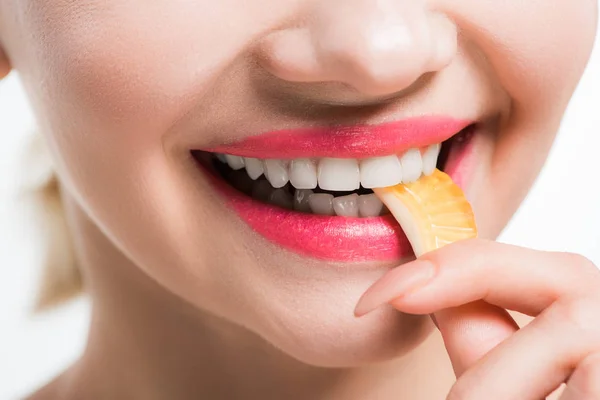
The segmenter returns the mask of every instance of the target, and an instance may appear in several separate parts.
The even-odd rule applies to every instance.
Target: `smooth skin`
[[[491,242],[511,218],[542,168],[565,110],[589,58],[596,30],[598,5],[596,0],[250,0],[0,0],[0,76],[12,69],[18,71],[54,160],[85,286],[93,305],[89,338],[84,354],[73,366],[31,398],[36,399],[345,399],[409,399],[474,398],[539,399],[566,380],[565,397],[593,393],[597,367],[595,323],[600,308],[591,293],[598,280],[596,268],[577,256],[520,249]],[[478,121],[475,164],[464,184],[476,216],[481,240],[452,245],[428,256],[435,260],[432,284],[399,301],[406,284],[423,281],[417,270],[432,263],[328,263],[291,253],[258,236],[240,221],[198,169],[189,152],[273,130],[335,124],[373,124],[426,115],[444,115]],[[467,303],[462,320],[437,320],[441,336],[427,313]],[[538,316],[518,332],[506,308]],[[385,274],[384,281],[368,291],[357,311],[389,302],[396,307],[380,307],[359,318],[353,313],[362,294]],[[402,283],[393,277],[404,272]]]

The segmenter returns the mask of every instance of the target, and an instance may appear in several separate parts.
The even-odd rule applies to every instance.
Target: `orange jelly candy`
[[[431,175],[423,176],[415,182],[404,184],[400,184],[390,187],[372,189],[388,208],[400,224],[413,248],[414,253],[418,257],[425,253],[456,241],[477,237],[477,229],[472,209],[461,188],[445,173],[436,169]]]

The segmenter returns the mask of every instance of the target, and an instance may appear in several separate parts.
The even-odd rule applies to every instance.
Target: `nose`
[[[259,45],[264,67],[277,77],[292,82],[339,82],[353,87],[364,95],[381,97],[399,92],[413,84],[422,74],[441,70],[451,62],[457,52],[457,29],[455,24],[444,14],[427,9],[424,0],[314,0],[307,9],[302,24],[272,32]]]

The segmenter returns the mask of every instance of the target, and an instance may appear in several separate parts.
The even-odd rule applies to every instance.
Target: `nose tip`
[[[457,43],[457,28],[446,16],[427,10],[421,1],[409,0],[329,0],[316,2],[304,26],[276,32],[264,41],[265,66],[271,73],[285,80],[299,82],[342,82],[369,96],[384,96],[404,90],[425,73],[441,70],[450,63],[456,53]]]

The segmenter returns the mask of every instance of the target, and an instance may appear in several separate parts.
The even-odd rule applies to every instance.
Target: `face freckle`
[[[280,209],[293,207],[297,190],[314,190],[330,172],[332,188],[318,190],[351,193],[362,184],[360,167],[366,158],[392,156],[385,168],[404,168],[430,146],[440,144],[448,168],[461,175],[483,237],[495,237],[514,213],[541,168],[569,100],[590,55],[596,28],[597,2],[589,0],[504,1],[492,0],[435,0],[428,2],[405,0],[368,0],[158,1],[129,0],[89,1],[0,0],[0,40],[12,64],[20,73],[45,137],[49,139],[60,178],[69,193],[119,251],[165,288],[201,308],[253,330],[293,356],[314,364],[348,365],[390,358],[425,338],[423,325],[407,315],[390,315],[369,326],[351,317],[356,298],[392,262],[398,264],[402,239],[383,240],[399,230],[388,222],[376,226],[364,221],[345,224],[317,217],[291,217]],[[344,208],[327,193],[295,206],[332,214]],[[251,209],[253,228],[240,211],[253,195],[278,206],[277,213],[264,203]],[[246,192],[243,200],[222,193],[236,185]],[[197,165],[202,163],[220,166],[217,178]],[[214,153],[228,153],[218,165]],[[412,148],[413,160],[399,158]],[[284,236],[292,250],[276,242]],[[326,259],[335,246],[339,258]],[[381,253],[398,257],[382,261]],[[369,240],[360,240],[368,230]]]

